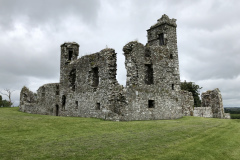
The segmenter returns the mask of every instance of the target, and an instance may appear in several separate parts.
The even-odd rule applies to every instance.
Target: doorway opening
[[[58,116],[59,112],[59,107],[60,106],[56,105],[56,116]]]

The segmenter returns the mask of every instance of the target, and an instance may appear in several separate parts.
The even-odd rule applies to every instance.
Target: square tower
[[[178,57],[177,40],[177,36],[176,29],[177,25],[176,23],[176,19],[170,19],[165,13],[161,18],[157,20],[157,23],[150,27],[147,31],[148,42],[146,46],[152,49],[149,49],[157,54],[161,54],[164,56],[162,56],[163,58],[159,64],[161,65],[161,69],[165,72],[164,74],[168,80],[167,79],[168,86],[169,86],[174,90],[180,90],[180,83],[179,64]],[[165,53],[161,52],[162,53],[159,52],[157,53],[156,50],[161,50],[159,49],[167,51]]]

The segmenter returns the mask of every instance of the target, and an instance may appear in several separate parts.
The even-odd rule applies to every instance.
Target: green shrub
[[[229,114],[231,115],[231,119],[240,119],[240,114]]]

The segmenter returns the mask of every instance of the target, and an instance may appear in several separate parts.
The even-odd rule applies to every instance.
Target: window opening
[[[159,35],[159,43],[160,45],[164,45],[165,44],[164,41],[164,34],[162,33],[160,34]]]
[[[56,105],[56,116],[58,116],[59,112],[59,107],[60,106]]]
[[[72,59],[73,54],[73,50],[69,50],[68,59],[69,60],[71,61]]]
[[[170,59],[173,59],[173,54],[170,54]]]
[[[56,85],[56,95],[59,95],[59,85]]]
[[[153,84],[153,68],[152,64],[145,64],[145,83],[149,85]]]
[[[71,91],[75,91],[75,87],[76,77],[76,69],[72,69],[69,75],[69,80],[71,89],[73,90]]]
[[[148,108],[155,108],[155,104],[154,100],[148,100]]]
[[[62,97],[62,109],[65,110],[66,98],[66,96],[64,94]]]
[[[23,93],[23,101],[27,101],[28,96],[26,95],[28,94]],[[1,98],[0,100],[1,102]],[[0,95],[0,97],[1,97],[1,96]]]
[[[78,101],[75,101],[76,109],[78,109]]]
[[[92,86],[95,87],[97,87],[99,84],[99,74],[98,67],[94,67],[93,69],[92,67],[93,77],[93,82]]]
[[[174,84],[172,84],[172,90],[174,90]]]
[[[100,103],[96,103],[96,110],[100,110]]]

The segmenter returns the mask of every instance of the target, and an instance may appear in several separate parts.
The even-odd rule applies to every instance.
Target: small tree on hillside
[[[7,96],[9,100],[10,108],[13,103],[12,104],[11,96],[13,91],[14,92],[14,90],[10,90],[10,89],[4,89],[4,92],[0,91],[0,94]],[[5,92],[5,93],[4,93]]]
[[[197,85],[193,82],[189,82],[183,81],[185,82],[181,82],[181,90],[185,90],[191,92],[193,96],[194,100],[194,106],[196,107],[200,107],[201,105],[201,101],[199,96],[200,94],[200,89],[201,89],[203,88],[198,86],[200,85]]]

